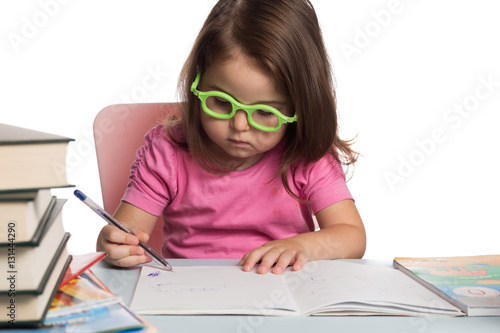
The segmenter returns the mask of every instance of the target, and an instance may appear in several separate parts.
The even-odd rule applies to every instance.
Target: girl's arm
[[[115,213],[114,217],[132,231],[134,235],[124,232],[114,226],[108,225],[103,227],[98,237],[96,247],[97,251],[107,252],[105,260],[112,265],[123,267],[127,267],[149,262],[152,260],[139,245],[139,240],[147,242],[158,218],[157,216],[148,213],[126,202],[122,202]]]
[[[363,223],[353,200],[343,200],[327,207],[318,212],[316,216],[320,229],[319,231],[309,232],[285,239],[272,241],[244,255],[239,263],[245,271],[251,271],[259,260],[258,273],[264,274],[271,270],[276,274],[281,274],[288,265],[293,265],[293,270],[300,270],[307,261],[328,259],[361,258],[364,253],[366,245],[366,236]]]

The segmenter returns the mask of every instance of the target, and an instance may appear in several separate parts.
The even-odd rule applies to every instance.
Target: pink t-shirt
[[[316,163],[294,167],[288,177],[290,187],[293,192],[310,201],[310,207],[300,204],[285,191],[280,178],[274,178],[282,158],[284,145],[280,144],[265,154],[259,162],[247,169],[222,175],[212,174],[202,169],[188,152],[180,148],[170,140],[162,126],[156,126],[145,136],[145,145],[138,150],[136,160],[132,166],[128,185],[123,200],[153,215],[163,215],[164,222],[163,235],[164,242],[162,253],[165,258],[241,258],[244,254],[269,241],[289,237],[316,229],[310,212],[315,214],[322,209],[338,201],[352,198],[345,182],[345,176],[340,166],[329,153]]]

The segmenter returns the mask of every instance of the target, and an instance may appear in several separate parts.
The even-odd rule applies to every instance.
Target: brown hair
[[[281,167],[279,171],[284,187],[292,196],[297,197],[290,189],[286,177],[288,169],[298,161],[315,162],[328,153],[332,154],[338,162],[344,165],[354,164],[358,155],[350,148],[351,142],[340,139],[338,133],[336,102],[332,71],[315,11],[309,0],[220,0],[209,14],[196,40],[179,78],[179,90],[182,106],[180,123],[184,128],[185,138],[175,141],[181,146],[189,150],[198,163],[208,171],[221,172],[221,167],[210,153],[206,144],[208,139],[201,125],[199,100],[190,92],[190,87],[200,69],[209,67],[212,62],[226,60],[231,54],[232,49],[237,48],[242,54],[271,75],[284,94],[288,98],[289,106],[297,113],[298,121],[288,125],[285,135],[286,144]]]

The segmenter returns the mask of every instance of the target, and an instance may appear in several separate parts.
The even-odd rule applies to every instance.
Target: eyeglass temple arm
[[[199,92],[197,89],[197,87],[199,83],[201,76],[201,72],[200,70],[197,74],[197,75],[194,82],[192,83],[190,91],[191,90],[195,95],[196,96],[198,96]]]

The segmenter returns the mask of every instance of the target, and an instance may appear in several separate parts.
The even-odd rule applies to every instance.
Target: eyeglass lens
[[[206,100],[206,106],[212,111],[216,113],[225,115],[231,113],[233,109],[232,103],[226,99],[222,97],[216,96],[209,96]],[[251,111],[251,117],[254,122],[260,125],[268,127],[276,127],[279,123],[279,119],[277,115],[269,111],[256,109]]]

